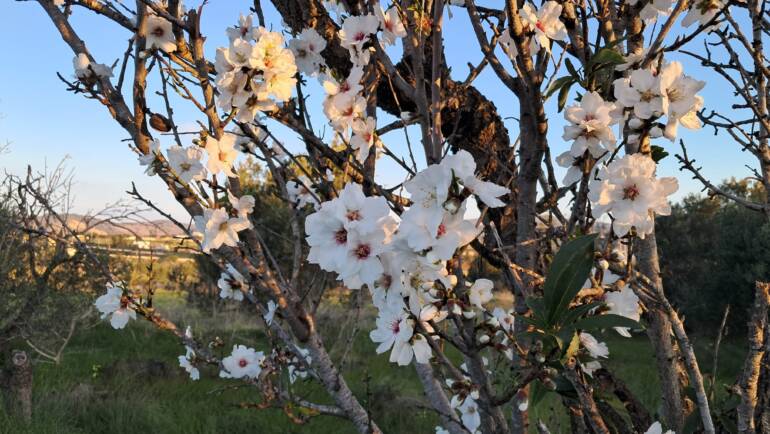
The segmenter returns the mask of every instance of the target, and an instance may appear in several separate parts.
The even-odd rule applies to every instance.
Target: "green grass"
[[[342,434],[354,431],[346,421],[330,417],[315,417],[303,425],[292,423],[282,410],[242,408],[240,404],[258,402],[260,393],[254,388],[238,386],[238,382],[218,379],[214,369],[202,369],[202,381],[193,382],[177,367],[176,358],[184,350],[173,337],[136,320],[124,331],[115,331],[103,324],[82,332],[71,342],[60,365],[37,363],[35,370],[33,422],[28,426],[9,420],[0,410],[0,433],[112,433],[329,433]],[[366,401],[375,419],[387,433],[432,433],[437,419],[430,411],[415,408],[414,401],[422,398],[422,391],[413,369],[389,364],[386,355],[376,355],[368,336],[369,325],[365,324],[352,345],[344,368],[346,378],[356,394]],[[654,414],[660,400],[652,350],[643,335],[628,340],[606,332],[602,338],[608,342],[611,354],[607,366],[633,390]],[[246,312],[225,311],[212,314],[186,308],[177,297],[167,294],[156,300],[182,324],[192,324],[196,330],[214,327],[225,342],[243,343],[265,349],[261,331],[247,326]],[[531,411],[533,422],[542,418],[554,432],[569,432],[565,415],[557,396],[552,394]],[[731,384],[744,355],[743,345],[727,342],[722,345],[717,384]],[[710,373],[712,360],[711,338],[695,339],[703,372]],[[311,384],[297,384],[297,392],[317,402],[329,402],[323,391]],[[148,360],[162,362],[169,368],[168,375],[156,375],[135,371],[133,367],[147,364]],[[337,334],[332,325],[340,323],[340,318],[322,316],[318,323],[327,330],[327,345]],[[344,342],[331,354],[338,359],[346,346]],[[229,353],[230,343],[220,351]],[[715,388],[721,397],[724,387]]]

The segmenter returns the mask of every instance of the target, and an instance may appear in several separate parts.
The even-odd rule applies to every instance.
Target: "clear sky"
[[[124,193],[134,181],[142,193],[175,215],[182,215],[181,209],[172,199],[159,179],[148,177],[137,163],[136,156],[123,141],[127,136],[99,103],[65,91],[65,86],[56,76],[57,71],[67,78],[72,77],[72,53],[60,38],[40,6],[33,2],[3,1],[0,7],[0,51],[5,59],[0,74],[0,142],[10,142],[10,151],[0,155],[0,168],[13,173],[22,173],[28,164],[41,170],[46,162],[50,166],[65,158],[75,174],[75,207],[78,212],[101,209],[106,204],[128,196]],[[680,127],[680,136],[688,146],[689,153],[703,168],[703,173],[716,182],[731,176],[744,177],[750,175],[744,164],[754,165],[754,161],[725,135],[715,136],[712,130],[689,131]],[[111,64],[125,52],[129,32],[77,7],[71,20],[99,63]],[[477,63],[482,58],[464,10],[453,8],[453,17],[446,21],[445,41],[447,57],[455,79],[464,79],[468,71],[467,62]],[[208,37],[207,48],[212,55],[214,49],[227,43],[225,28],[236,23],[240,12],[247,12],[251,1],[231,0],[210,0],[203,14],[203,33]],[[476,86],[494,101],[513,139],[518,131],[516,99],[497,79],[488,67],[475,82]],[[705,107],[724,110],[733,101],[731,92],[721,80],[680,53],[667,58],[682,61],[687,74],[708,82],[701,94],[705,99]],[[679,151],[679,146],[663,139],[656,142],[672,154],[661,163],[658,176],[679,176],[680,190],[673,198],[678,199],[702,187],[679,169],[673,154]],[[549,133],[553,156],[562,152],[569,147],[561,138],[564,122],[562,114],[557,112],[555,99],[548,102]],[[310,103],[316,129],[320,131],[325,122],[320,110],[321,90],[313,84]],[[202,117],[190,109],[175,108],[175,117],[183,130]],[[378,170],[384,183],[398,182],[396,165],[384,159]],[[385,144],[396,150],[404,149],[404,135],[394,131],[384,137]],[[264,1],[268,22],[279,27],[280,19],[268,2]],[[299,140],[292,135],[282,133],[281,137],[291,149],[299,149]],[[696,50],[703,45],[697,40],[689,46]],[[187,1],[188,6],[197,6],[200,2]],[[171,139],[162,139],[164,146],[170,145]]]

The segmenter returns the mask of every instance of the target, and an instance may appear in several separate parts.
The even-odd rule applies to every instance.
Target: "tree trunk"
[[[30,422],[32,415],[32,366],[28,354],[24,351],[18,350],[14,350],[9,358],[7,362],[7,366],[3,375],[2,388],[5,396],[6,408],[11,416],[25,422]]]

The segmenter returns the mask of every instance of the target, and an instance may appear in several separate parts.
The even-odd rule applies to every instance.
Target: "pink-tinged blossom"
[[[260,375],[262,368],[261,364],[266,360],[262,351],[258,352],[251,348],[241,345],[235,345],[231,354],[222,360],[222,369],[220,372],[220,377],[225,378],[231,378],[235,379],[242,378],[256,379]]]
[[[539,48],[544,48],[550,53],[550,40],[564,40],[567,36],[567,32],[564,25],[559,18],[562,11],[562,7],[558,2],[548,0],[537,10],[529,3],[525,3],[519,12],[524,26],[527,31],[534,33],[530,44],[530,50],[533,56],[537,52]]]
[[[608,292],[605,293],[605,304],[609,309],[607,313],[612,314],[619,315],[636,321],[640,321],[640,312],[639,299],[634,292],[629,286],[624,286],[620,291]],[[631,337],[628,327],[615,327],[614,329],[621,335],[625,337]]]
[[[395,44],[397,40],[405,37],[407,33],[396,7],[392,7],[385,11],[380,7],[375,7],[375,11],[379,20],[382,33],[382,42],[386,45],[391,45]]]
[[[581,157],[587,150],[594,158],[598,158],[607,152],[611,152],[615,150],[616,139],[611,127],[617,121],[610,114],[616,108],[612,102],[605,102],[597,92],[587,92],[582,98],[580,103],[569,107],[565,111],[565,118],[570,124],[564,127],[563,140],[573,140],[570,152],[573,157]]]
[[[145,32],[146,46],[150,48],[156,48],[170,53],[176,51],[176,45],[175,38],[173,31],[172,23],[164,18],[150,13],[146,18],[146,24]]]
[[[325,66],[325,62],[320,53],[326,48],[326,41],[314,28],[306,28],[301,31],[297,37],[289,42],[289,48],[293,53],[298,70],[303,73],[312,76],[317,75],[321,66]]]
[[[609,212],[613,218],[613,229],[620,237],[628,234],[632,227],[636,229],[637,235],[642,238],[653,231],[655,215],[670,215],[671,209],[667,197],[677,191],[678,185],[676,178],[668,177],[659,179],[655,177],[656,165],[650,157],[640,154],[631,154],[614,161],[599,171],[598,178],[592,181],[589,188],[589,197],[593,205],[593,213],[596,217]]]

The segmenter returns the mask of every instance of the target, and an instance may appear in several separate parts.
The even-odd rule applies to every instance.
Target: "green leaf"
[[[544,305],[544,301],[542,298],[532,297],[526,297],[525,302],[532,312],[533,314],[531,319],[537,323],[541,327],[547,326],[546,317],[547,319],[546,311]]]
[[[553,82],[551,84],[545,93],[543,98],[547,99],[554,93],[565,85],[570,82],[574,82],[574,78],[570,76],[565,76],[557,79]]]
[[[589,67],[592,67],[596,65],[609,64],[616,65],[625,63],[625,59],[619,52],[609,48],[603,48],[590,59],[589,63]]]
[[[587,313],[591,310],[604,304],[603,302],[591,302],[593,303],[584,304],[573,308],[568,311],[564,316],[561,322],[562,325],[569,325],[575,321],[579,318]]]
[[[578,72],[568,57],[565,60],[565,64],[571,76],[578,82],[581,78]]]
[[[544,288],[544,306],[547,313],[546,318],[548,325],[558,324],[567,310],[570,302],[582,288],[590,273],[594,257],[594,244],[597,234],[592,234],[577,238],[564,244],[554,257],[546,277]]]
[[[657,163],[670,154],[662,147],[657,145],[652,145],[651,148],[651,158]]]
[[[574,81],[566,84],[560,89],[558,97],[558,112],[562,111],[566,103],[569,93],[571,87]]]
[[[634,329],[644,329],[643,325],[640,323],[631,319],[615,314],[605,314],[592,316],[578,320],[572,325],[576,328],[584,330],[592,330],[616,327],[626,327]]]
[[[539,380],[534,380],[530,385],[529,404],[529,408],[535,408],[546,395],[550,390],[542,384]]]

